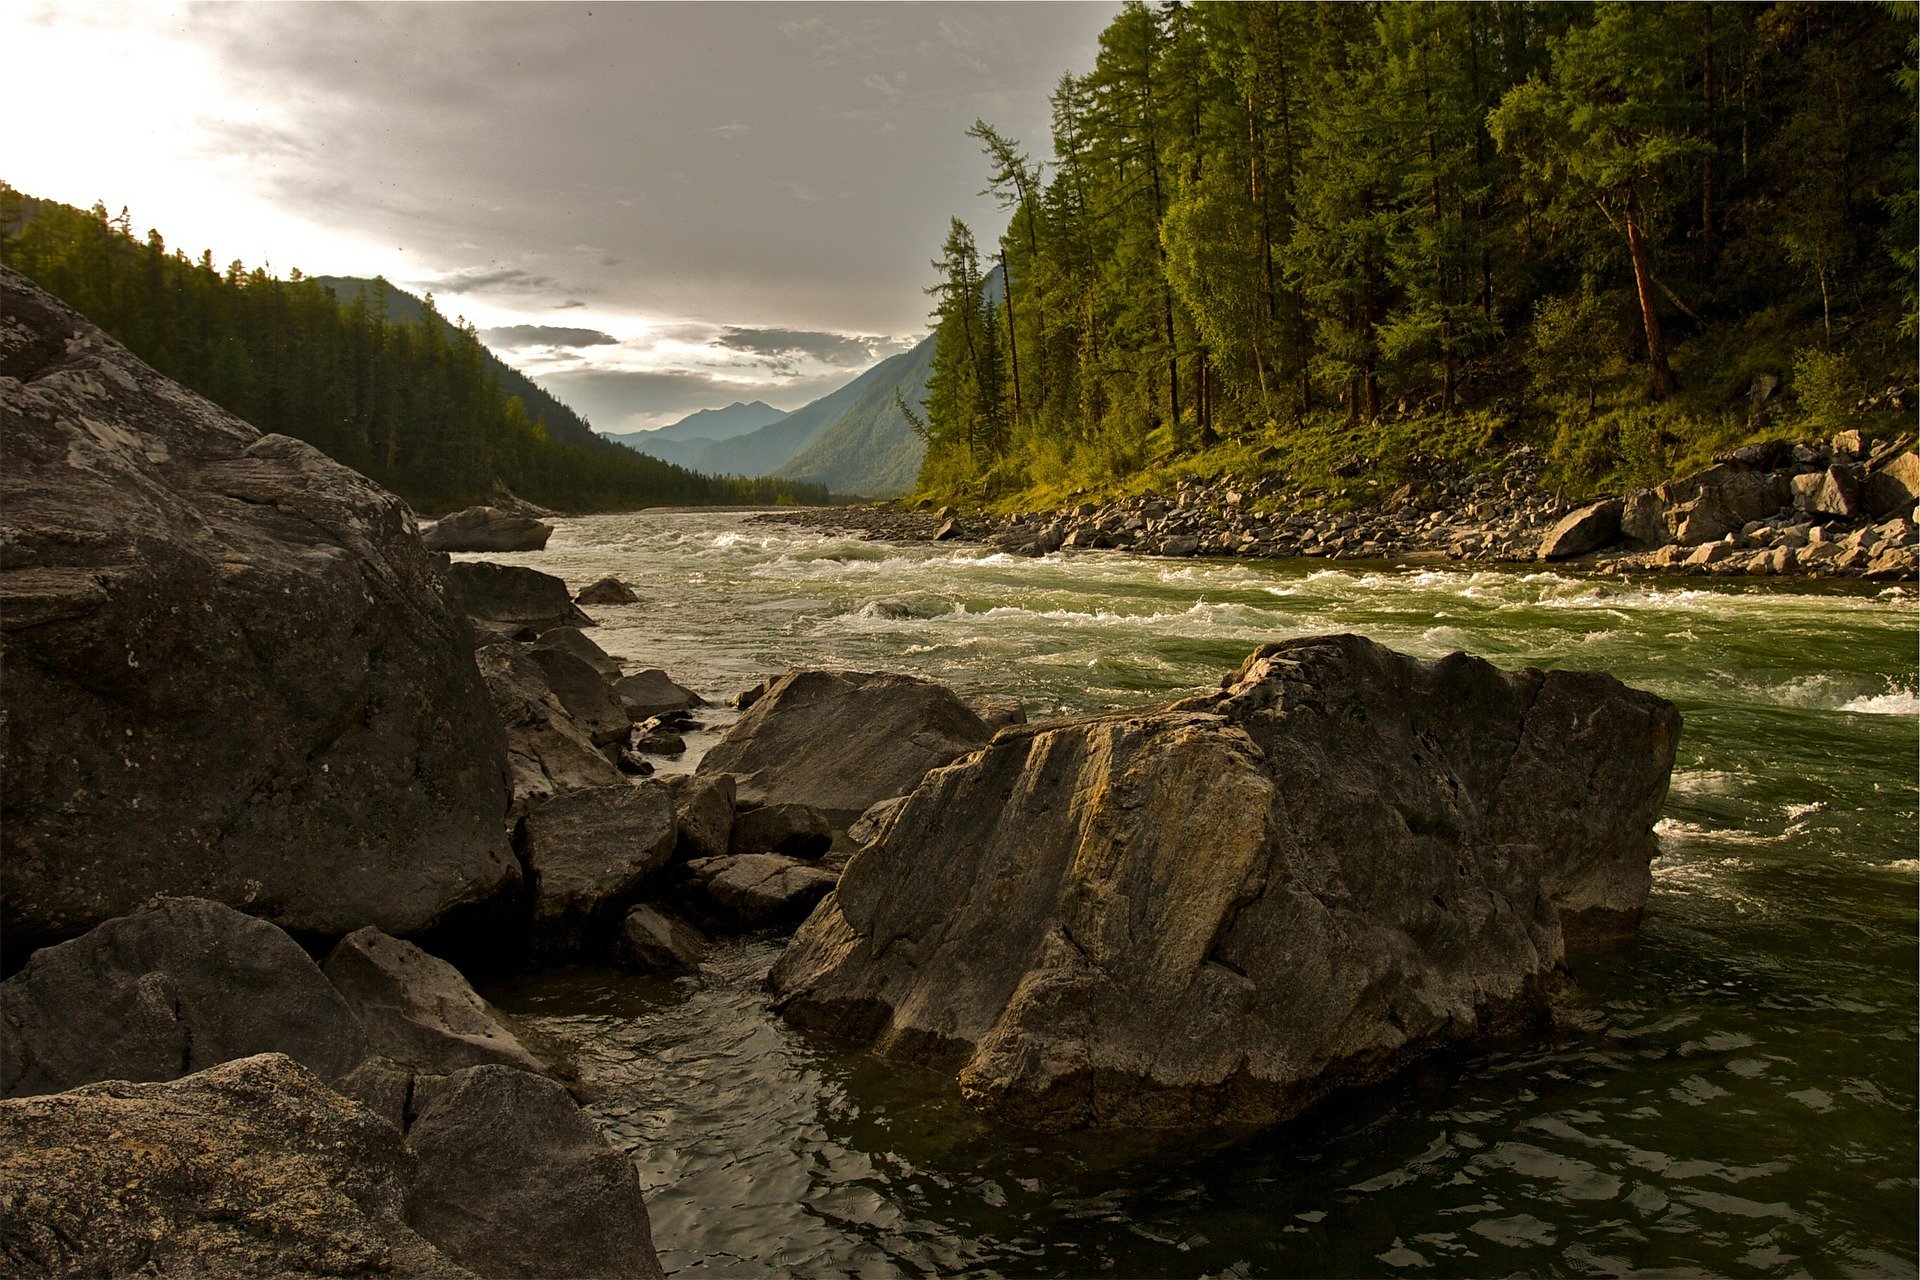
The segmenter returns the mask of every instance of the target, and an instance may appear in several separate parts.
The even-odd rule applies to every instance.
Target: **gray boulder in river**
[[[166,893],[211,897],[307,934],[339,936],[368,923],[403,936],[483,925],[521,879],[502,827],[508,789],[503,736],[472,658],[469,627],[444,601],[439,575],[402,501],[303,442],[259,431],[154,372],[80,316],[15,273],[0,267],[0,604],[7,648],[0,697],[7,711],[0,810],[0,930],[10,957],[78,934]]]
[[[540,633],[559,626],[588,627],[596,624],[574,603],[563,580],[524,566],[499,564],[487,561],[458,561],[447,566],[444,576],[447,601],[474,621],[492,628],[516,629],[525,627]]]
[[[852,819],[877,801],[908,792],[923,774],[985,744],[994,732],[950,690],[938,684],[897,674],[803,670],[780,677],[758,698],[701,761],[696,772],[735,774],[741,797],[765,804],[788,802],[808,805]]]
[[[770,981],[789,1019],[955,1070],[965,1096],[990,1113],[1032,1128],[1258,1126],[1288,1119],[1338,1088],[1377,1081],[1432,1050],[1536,1021],[1569,947],[1633,929],[1649,889],[1654,822],[1665,794],[1681,720],[1671,704],[1596,672],[1504,671],[1464,654],[1425,663],[1348,634],[1263,646],[1219,690],[1158,709],[1004,729],[983,752],[928,775],[847,868],[774,968]]]
[[[515,552],[543,550],[553,531],[553,526],[539,520],[486,506],[477,506],[450,513],[423,531],[422,540],[428,550],[436,552]]]

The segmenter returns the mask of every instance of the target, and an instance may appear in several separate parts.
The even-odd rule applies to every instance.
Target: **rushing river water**
[[[1155,702],[1212,684],[1260,641],[1348,629],[1424,657],[1464,648],[1501,664],[1602,668],[1678,703],[1686,719],[1640,944],[1602,973],[1583,975],[1574,1008],[1550,1042],[1437,1064],[1298,1125],[1224,1150],[1130,1153],[995,1128],[968,1111],[948,1082],[800,1036],[769,1014],[759,983],[781,944],[761,937],[724,944],[697,976],[669,980],[576,969],[526,976],[488,994],[580,1043],[585,1074],[605,1091],[593,1111],[640,1162],[663,1262],[677,1275],[987,1275],[1914,1275],[1916,1263],[1916,601],[1911,587],[1581,578],[1547,571],[1140,559],[1106,552],[1025,561],[970,547],[870,543],[727,514],[658,512],[566,520],[543,553],[504,557],[583,583],[614,572],[639,591],[641,605],[597,610],[599,643],[719,699],[789,665],[893,669],[1025,700],[1032,718]]]

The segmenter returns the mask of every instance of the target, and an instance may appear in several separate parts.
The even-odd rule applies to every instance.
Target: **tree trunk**
[[[1641,212],[1635,188],[1630,184],[1626,190],[1624,221],[1634,271],[1636,291],[1642,317],[1649,362],[1653,375],[1653,390],[1656,399],[1665,399],[1675,391],[1676,383],[1668,362],[1666,349],[1654,304],[1652,275],[1648,251],[1641,222]]]
[[[1004,245],[999,253],[999,262],[1002,273],[1008,323],[1008,336],[1014,407],[1014,420],[1017,425],[1023,418],[1021,385],[1018,358],[1018,343],[1013,290]]]

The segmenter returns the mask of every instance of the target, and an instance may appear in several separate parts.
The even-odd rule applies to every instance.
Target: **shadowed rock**
[[[637,1280],[662,1277],[638,1177],[630,1157],[612,1147],[558,1083],[504,1067],[482,1066],[459,1072],[437,1089],[406,1135],[418,1162],[409,1190],[406,1221],[451,1257],[481,1276],[504,1278],[568,1277],[572,1280]]]
[[[631,908],[623,919],[614,950],[614,961],[626,967],[648,970],[695,969],[706,955],[707,941],[694,927],[670,912],[647,903]]]
[[[205,896],[311,934],[338,936],[366,924],[412,935],[483,917],[518,885],[499,819],[507,800],[503,739],[472,661],[469,627],[444,601],[440,578],[403,502],[303,442],[259,431],[154,372],[75,313],[13,272],[0,267],[0,541],[7,549],[0,585],[6,651],[0,698],[7,709],[0,825],[0,934],[14,959],[170,894]]]
[[[545,674],[549,688],[562,705],[572,723],[599,747],[624,740],[632,726],[631,718],[614,699],[606,680],[591,661],[565,648],[535,644],[528,655]]]
[[[628,586],[616,577],[605,576],[586,587],[575,598],[577,604],[584,605],[607,606],[638,604],[638,597]]]
[[[582,730],[573,723],[547,683],[546,674],[519,644],[503,643],[482,647],[474,655],[506,734],[511,783],[508,815],[520,816],[554,796],[588,788],[614,785],[621,775]]]
[[[620,663],[577,627],[567,626],[553,628],[541,634],[533,645],[533,649],[562,649],[588,662],[608,682],[620,678]]]
[[[10,1096],[53,1093],[105,1079],[141,1081],[167,1080],[226,1061],[267,1052],[285,1053],[329,1083],[338,1083],[358,1065],[366,1049],[353,1011],[309,956],[281,929],[212,901],[183,898],[164,901],[154,909],[106,922],[78,938],[36,952],[22,970],[0,986],[0,1092]]]
[[[701,775],[677,775],[667,781],[674,797],[678,855],[687,858],[718,857],[727,854],[735,815],[735,786],[733,778],[727,774]]]
[[[574,604],[562,579],[522,566],[512,566],[483,561],[464,561],[451,564],[445,574],[447,601],[473,619],[496,626],[527,627],[542,632],[557,626],[594,626],[593,620]]]
[[[328,957],[323,972],[357,1015],[369,1051],[417,1073],[443,1074],[478,1064],[499,1063],[538,1073],[546,1070],[495,1010],[480,997],[454,967],[411,944],[365,928],[342,940]]]
[[[780,678],[751,706],[697,767],[701,774],[724,772],[737,776],[741,794],[766,804],[795,801],[851,818],[878,801],[910,790],[924,773],[983,745],[993,734],[977,715],[946,687],[906,676],[882,673],[799,671]]]
[[[826,853],[832,845],[832,831],[826,816],[811,806],[780,802],[739,813],[734,818],[728,844],[728,852],[734,855],[773,853],[799,858],[814,858]]]
[[[578,792],[550,801],[526,817],[523,852],[533,879],[533,949],[539,957],[579,956],[611,938],[621,913],[635,900],[647,877],[665,865],[674,852],[676,829],[671,792],[659,782],[626,783]]]
[[[663,670],[647,669],[621,678],[615,682],[614,694],[630,717],[637,721],[702,705],[703,700],[696,694],[673,681]]]
[[[752,929],[800,921],[834,886],[834,873],[779,854],[754,854],[697,860],[686,865],[716,922],[731,929]]]
[[[553,531],[553,526],[536,519],[487,506],[478,506],[451,513],[436,522],[423,532],[422,541],[428,550],[438,552],[518,552],[543,550]]]
[[[1580,508],[1558,521],[1542,539],[1538,554],[1541,561],[1554,561],[1576,557],[1602,548],[1618,540],[1622,533],[1623,503],[1618,499],[1606,499]]]
[[[1680,722],[1670,704],[1597,673],[1504,671],[1464,654],[1422,663],[1351,635],[1264,646],[1219,691],[1153,710],[1003,730],[986,750],[927,776],[843,875],[776,965],[770,981],[787,1016],[897,1055],[951,1067],[974,1104],[1016,1123],[1045,1128],[1116,1126],[1174,1130],[1281,1122],[1340,1087],[1378,1081],[1435,1047],[1525,1025],[1538,1018],[1568,945],[1632,930],[1648,893],[1653,823],[1665,794]]]

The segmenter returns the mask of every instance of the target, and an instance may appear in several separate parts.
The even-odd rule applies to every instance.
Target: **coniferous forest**
[[[929,494],[1026,503],[1078,489],[1126,488],[1168,470],[1283,472],[1306,487],[1355,488],[1441,459],[1472,466],[1521,443],[1539,447],[1557,484],[1571,492],[1652,481],[1744,440],[1910,421],[1915,374],[1915,5],[1900,4],[1619,3],[1201,4],[1128,5],[1103,33],[1094,67],[1061,77],[1053,97],[1052,162],[979,121],[988,186],[1011,216],[1003,239],[983,245],[956,219],[934,266],[938,355],[922,430],[930,444],[920,483]]]
[[[293,271],[285,280],[235,262],[222,272],[207,253],[196,260],[167,246],[157,230],[138,240],[128,216],[34,200],[0,183],[0,263],[20,271],[85,314],[147,363],[261,429],[305,440],[403,497],[422,513],[437,513],[493,499],[500,484],[534,502],[577,512],[676,504],[764,504],[826,500],[824,485],[701,475],[592,437],[575,420],[561,439],[516,396],[504,394],[472,329],[447,323],[429,306],[419,318],[390,317],[359,292],[343,303],[332,290]]]

